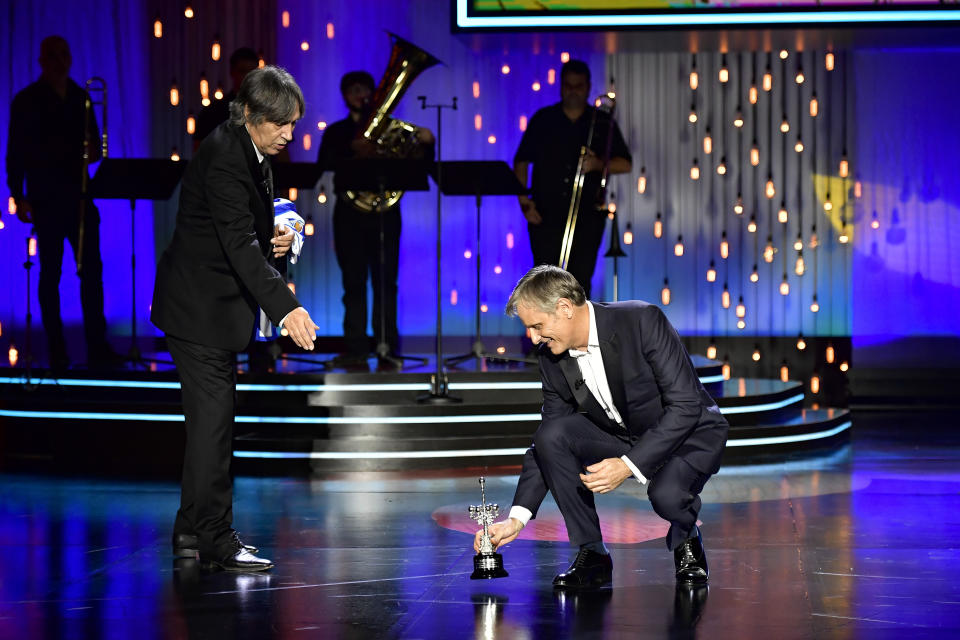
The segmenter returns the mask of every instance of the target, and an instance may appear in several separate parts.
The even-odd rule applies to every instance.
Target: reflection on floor
[[[508,470],[466,470],[409,474],[346,474],[311,481],[281,478],[237,478],[234,523],[245,539],[258,545],[278,566],[267,574],[205,573],[191,561],[172,562],[168,536],[179,493],[174,482],[0,475],[0,638],[508,638],[702,637],[707,638],[852,638],[951,637],[960,633],[960,584],[955,575],[960,556],[960,451],[951,431],[930,428],[950,416],[857,415],[851,445],[827,456],[745,467],[727,467],[708,484],[700,517],[711,568],[710,588],[677,590],[656,518],[638,485],[598,498],[614,561],[614,588],[607,592],[578,594],[553,593],[549,580],[570,558],[570,549],[558,539],[558,514],[548,499],[539,523],[502,551],[510,578],[471,582],[472,556],[468,505],[479,501],[477,474],[488,474],[487,497],[507,509],[516,479]]]

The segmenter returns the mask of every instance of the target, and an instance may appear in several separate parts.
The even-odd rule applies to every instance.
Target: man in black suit
[[[678,584],[702,584],[708,580],[708,567],[697,520],[701,504],[699,496],[708,477],[717,472],[729,425],[698,379],[697,373],[677,334],[658,307],[639,301],[600,304],[588,302],[576,278],[557,267],[543,264],[530,270],[517,284],[507,304],[507,314],[520,317],[538,348],[543,392],[542,422],[526,455],[508,519],[491,527],[491,541],[496,548],[513,540],[538,509],[548,490],[553,494],[578,555],[567,571],[553,578],[555,588],[604,587],[612,580],[612,562],[603,542],[593,494],[611,492],[631,476],[648,487],[646,491],[656,513],[671,524],[665,541],[674,554]],[[479,531],[474,544],[479,548]]]
[[[273,323],[283,327],[299,347],[312,350],[317,327],[269,260],[285,257],[293,241],[293,232],[282,235],[274,225],[271,161],[292,139],[294,125],[304,112],[304,97],[291,75],[282,69],[269,66],[248,73],[232,106],[230,120],[220,125],[202,144],[184,174],[174,237],[158,263],[151,321],[163,330],[180,378],[187,437],[180,506],[174,526],[174,551],[177,556],[199,555],[202,562],[230,570],[259,570],[273,567],[271,561],[257,557],[255,548],[242,544],[232,526],[232,493],[230,467],[236,381],[236,353],[243,350],[253,338],[259,307]]]

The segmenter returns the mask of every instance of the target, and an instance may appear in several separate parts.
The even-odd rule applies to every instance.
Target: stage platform
[[[442,404],[421,404],[417,399],[431,391],[432,363],[402,370],[375,370],[375,359],[366,370],[334,370],[321,366],[322,357],[279,360],[274,373],[249,373],[244,362],[239,364],[238,404],[234,444],[235,467],[242,473],[299,474],[335,471],[378,471],[518,464],[540,421],[541,392],[537,364],[472,361],[449,372],[449,394],[460,401]],[[48,375],[27,376],[23,369],[0,369],[0,418],[6,463],[43,460],[73,468],[102,457],[105,463],[131,449],[144,452],[137,469],[178,465],[183,441],[179,386],[174,370],[168,365],[154,365],[151,371],[123,370],[100,374],[79,370],[55,378]],[[723,379],[721,363],[694,355],[698,375],[731,424],[725,461],[767,460],[802,450],[833,450],[847,441],[852,422],[848,410],[808,405],[801,382],[742,378]]]
[[[709,588],[675,588],[672,559],[662,537],[665,528],[635,482],[596,499],[614,566],[612,590],[582,594],[554,592],[549,582],[571,560],[556,507],[550,497],[520,538],[502,550],[509,578],[471,582],[473,527],[466,510],[479,501],[479,470],[327,473],[313,479],[239,476],[235,482],[234,523],[244,540],[257,545],[277,566],[264,574],[206,573],[193,561],[173,561],[168,543],[179,494],[176,481],[121,480],[83,476],[0,474],[0,639],[93,638],[266,640],[275,638],[444,640],[466,638],[493,640],[675,638],[813,640],[947,638],[960,636],[960,585],[954,571],[960,559],[960,454],[951,413],[858,414],[849,442],[824,456],[790,454],[768,465],[727,465],[705,485],[700,520],[711,571]],[[506,507],[512,498],[516,474],[491,467],[486,472],[488,498]]]

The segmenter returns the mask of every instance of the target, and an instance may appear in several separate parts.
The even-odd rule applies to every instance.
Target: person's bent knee
[[[666,520],[671,521],[678,519],[683,512],[685,505],[689,502],[690,496],[688,492],[676,485],[668,483],[657,483],[654,479],[648,490],[648,497],[654,510],[658,515]]]
[[[567,447],[569,441],[567,434],[572,419],[579,418],[579,416],[565,416],[558,418],[545,419],[534,434],[534,445],[541,451],[555,449],[559,447]]]

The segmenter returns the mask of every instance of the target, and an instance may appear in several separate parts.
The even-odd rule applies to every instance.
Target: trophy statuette
[[[489,537],[488,526],[493,523],[499,514],[499,504],[487,504],[485,500],[485,477],[480,477],[479,481],[481,489],[481,505],[470,505],[469,510],[470,517],[483,527],[479,552],[474,557],[474,569],[470,579],[488,579],[506,577],[510,574],[503,568],[502,555],[495,552]]]

